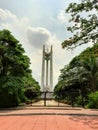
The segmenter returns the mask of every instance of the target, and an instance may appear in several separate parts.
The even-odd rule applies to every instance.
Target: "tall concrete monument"
[[[44,44],[43,46],[43,50],[42,63],[42,70],[41,85],[42,91],[52,91],[53,87],[53,55],[52,44],[50,48],[46,48]]]

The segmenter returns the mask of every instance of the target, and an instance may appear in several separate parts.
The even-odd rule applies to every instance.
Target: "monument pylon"
[[[52,91],[53,85],[53,55],[52,44],[50,48],[45,48],[45,45],[43,45],[43,49],[42,62],[42,72],[41,81],[41,85],[42,91]]]

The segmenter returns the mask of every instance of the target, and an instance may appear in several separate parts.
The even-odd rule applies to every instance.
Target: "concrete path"
[[[55,106],[59,106],[58,105],[62,107],[63,106],[70,106],[70,105],[62,103],[59,102],[59,104],[57,101],[53,100],[46,100],[46,106],[53,106],[51,107]],[[44,106],[44,100],[40,100],[40,101],[33,103],[32,106],[41,106],[39,107]]]
[[[0,130],[98,130],[98,117],[96,116],[69,116],[53,115],[38,115],[34,116],[35,115],[31,116],[0,116]]]
[[[98,110],[91,109],[87,109],[76,107],[35,107],[30,106],[26,107],[19,107],[15,109],[3,110],[0,111],[0,116],[21,116],[25,115],[23,116],[30,115],[73,115],[88,116],[98,116]]]
[[[24,107],[26,108],[21,108],[23,109],[18,108],[15,110],[12,109],[8,110],[1,110],[0,113],[0,130],[98,130],[98,110],[94,110],[79,108],[63,108],[65,107],[59,108],[54,108],[44,107],[40,108],[32,107]]]
[[[14,109],[4,110],[0,110],[0,130],[98,130],[98,110],[85,109],[81,108],[63,107],[37,107],[28,106],[24,107],[19,107]]]

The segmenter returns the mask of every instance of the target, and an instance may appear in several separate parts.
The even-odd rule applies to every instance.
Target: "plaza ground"
[[[27,106],[25,107],[18,107],[14,109],[10,109],[0,110],[0,130],[98,130],[98,110],[90,109],[86,109],[78,107],[68,107],[70,106],[62,107],[37,107]]]

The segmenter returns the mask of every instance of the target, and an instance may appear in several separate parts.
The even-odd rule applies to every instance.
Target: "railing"
[[[80,106],[84,107],[84,98],[81,92],[82,91],[78,91],[70,90],[72,91],[67,91],[61,92],[57,95],[54,94],[54,92],[40,92],[40,94],[37,98],[36,96],[36,101],[39,101],[34,103],[33,102],[32,106],[56,106],[54,107],[58,106],[57,107],[63,106],[67,107],[65,106],[69,107],[68,106],[76,107],[74,106]],[[80,101],[80,105],[79,103]]]

